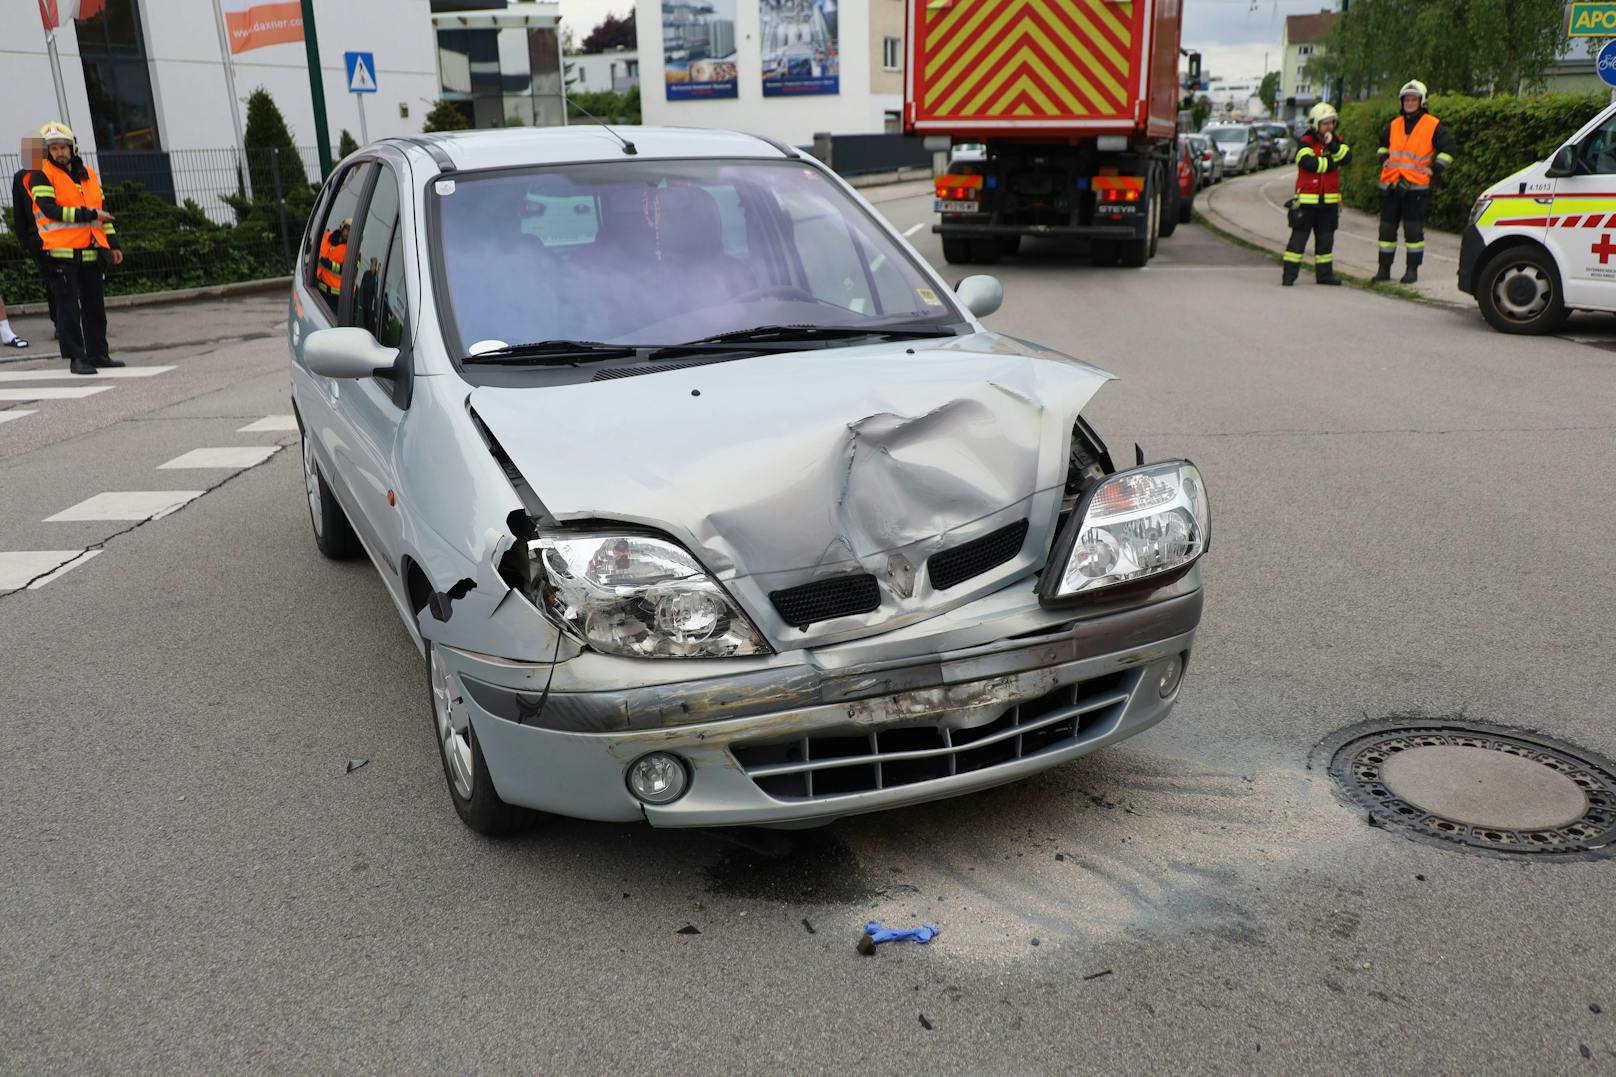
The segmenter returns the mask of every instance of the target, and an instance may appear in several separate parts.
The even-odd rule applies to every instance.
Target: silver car
[[[1258,170],[1260,166],[1260,149],[1255,129],[1249,125],[1209,125],[1201,133],[1209,137],[1218,153],[1222,155],[1226,175],[1237,175]]]
[[[329,558],[368,553],[427,666],[426,695],[452,803],[477,832],[508,833],[541,812],[669,826],[800,825],[970,792],[1028,776],[1139,732],[1167,716],[1177,698],[1203,604],[1198,564],[1210,537],[1206,492],[1195,466],[1180,459],[1118,471],[1081,412],[1111,374],[982,325],[1002,296],[989,276],[948,285],[845,182],[792,147],[731,132],[587,127],[479,132],[384,140],[348,157],[324,187],[302,246],[289,317],[292,381],[315,544]]]

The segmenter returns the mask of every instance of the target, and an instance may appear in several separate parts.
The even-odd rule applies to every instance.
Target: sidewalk
[[[1202,192],[1197,199],[1197,209],[1214,225],[1246,241],[1277,253],[1284,251],[1290,232],[1283,203],[1294,193],[1295,168],[1278,168],[1255,174],[1229,179]],[[1474,299],[1457,289],[1457,276],[1460,240],[1459,236],[1427,229],[1426,255],[1415,290],[1432,302],[1473,310]],[[1343,274],[1368,280],[1376,273],[1378,262],[1378,219],[1373,215],[1343,206],[1340,226],[1335,239],[1335,263]],[[1405,253],[1400,240],[1393,280],[1403,272]],[[1311,265],[1311,243],[1304,263]],[[1275,267],[1276,285],[1280,268]]]

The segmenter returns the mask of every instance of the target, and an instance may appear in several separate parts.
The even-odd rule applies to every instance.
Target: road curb
[[[289,287],[293,277],[289,276],[165,291],[109,296],[105,298],[106,309],[119,309],[199,300],[228,298],[239,295],[269,292]],[[43,302],[10,304],[9,310],[18,316],[48,314],[48,305]]]

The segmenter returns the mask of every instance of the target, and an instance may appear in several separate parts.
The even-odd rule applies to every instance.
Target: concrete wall
[[[836,134],[881,133],[886,110],[901,110],[902,93],[871,93],[871,53],[864,39],[870,24],[870,5],[891,3],[895,0],[842,0],[838,10],[840,65],[838,94],[763,98],[757,0],[736,0],[736,27],[737,99],[667,101],[663,72],[661,0],[636,0],[636,21],[640,45],[642,118],[646,124],[725,128],[757,133],[794,145],[809,145],[815,132],[827,131]],[[875,57],[878,64],[880,56],[877,42]]]

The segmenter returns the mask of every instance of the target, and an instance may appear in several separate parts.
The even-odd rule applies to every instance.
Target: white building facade
[[[639,52],[633,49],[614,49],[603,52],[588,54],[580,53],[568,54],[565,59],[568,66],[569,92],[598,92],[609,91],[622,93],[641,83]],[[660,77],[661,66],[659,61],[653,64],[653,73]]]
[[[87,152],[228,149],[235,141],[214,0],[107,0],[104,12],[86,20],[69,22],[55,33],[69,116],[60,117],[38,4],[13,1],[0,5],[0,37],[5,55],[0,83],[0,152],[16,152],[17,139],[52,119],[67,119]],[[365,125],[371,138],[417,133],[440,88],[430,0],[315,0],[314,7],[329,134],[334,147],[343,129],[360,138],[359,104],[346,88],[345,51],[366,51],[375,54],[377,92],[365,97]],[[317,142],[304,43],[269,45],[233,55],[238,110],[245,124],[245,98],[259,86],[268,91],[283,114],[297,146],[313,147]]]
[[[836,0],[828,5],[837,21],[837,92],[764,95],[761,3],[757,0],[739,0],[723,6],[725,18],[710,21],[711,40],[734,50],[714,49],[723,64],[734,63],[735,95],[670,100],[664,69],[664,0],[635,0],[641,66],[641,113],[646,124],[729,128],[764,135],[795,146],[810,146],[816,133],[877,134],[894,130],[902,111],[902,0]],[[800,63],[810,79],[819,69],[807,55]],[[681,3],[669,0],[675,9],[711,8],[719,5]]]

